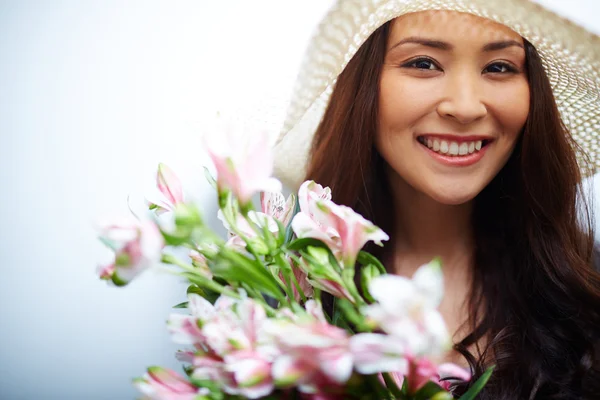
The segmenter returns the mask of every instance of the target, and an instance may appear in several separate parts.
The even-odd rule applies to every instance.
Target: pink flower
[[[215,307],[219,310],[214,317],[208,320],[203,324],[202,331],[206,338],[206,346],[220,356],[224,356],[234,351],[241,350],[260,350],[262,345],[270,345],[263,333],[263,325],[267,319],[264,308],[250,299],[246,299],[234,302],[228,308],[220,308],[219,301],[223,296],[215,302]]]
[[[274,387],[273,379],[271,375],[272,360],[257,352],[251,351],[238,351],[224,357],[224,371],[230,373],[230,379],[225,381],[224,386],[224,391],[231,394],[244,396],[246,398],[253,399],[265,396],[269,394],[273,391]]]
[[[174,343],[200,345],[210,353],[223,357],[238,350],[248,350],[257,351],[266,356],[273,356],[277,353],[264,330],[264,324],[268,321],[264,308],[253,300],[246,298],[238,300],[225,296],[219,297],[214,305],[197,294],[192,293],[188,294],[188,309],[191,315],[179,314],[171,314],[168,321],[168,328]]]
[[[261,192],[260,198],[261,202],[261,212],[278,220],[282,223],[284,227],[287,227],[291,219],[295,204],[295,199],[294,195],[290,195],[286,201],[282,193],[278,192]]]
[[[151,210],[155,210],[157,215],[160,215],[169,211],[173,211],[176,205],[184,202],[183,192],[181,183],[179,179],[171,169],[166,164],[159,163],[156,179],[156,183],[159,190],[167,201],[158,200],[154,201],[149,201],[148,203]]]
[[[318,239],[327,244],[335,255],[339,257],[345,267],[353,267],[358,253],[368,241],[373,241],[377,244],[382,245],[380,241],[389,239],[388,235],[349,207],[338,205],[328,199],[330,195],[328,191],[311,181],[304,182],[299,191],[299,198],[301,210],[294,218],[292,222],[292,227],[297,237],[301,238],[308,237]]]
[[[98,267],[98,272],[101,279],[110,280],[117,286],[124,286],[146,269],[160,262],[164,243],[162,235],[156,225],[152,221],[123,220],[115,222],[109,222],[101,224],[99,238],[104,244],[115,252],[115,260],[112,264]]]
[[[317,379],[323,378],[337,384],[343,384],[349,379],[353,366],[352,356],[350,349],[349,338],[345,330],[329,324],[318,317],[295,322],[287,321],[282,321],[271,326],[275,342],[281,353],[277,358],[273,366],[273,375],[277,383],[283,386],[299,384],[301,390],[312,390]],[[309,307],[312,313],[318,316],[323,314],[314,310],[312,305],[316,304],[311,299]]]
[[[255,351],[247,350],[241,350],[232,352],[224,357],[209,353],[198,351],[193,360],[193,369],[192,378],[200,380],[210,380],[218,383],[221,388],[227,393],[241,396],[252,399],[265,396],[272,392],[274,387],[271,371],[272,361],[265,355]]]
[[[341,259],[344,266],[353,267],[357,256],[359,252],[367,242],[372,241],[381,246],[383,240],[389,240],[389,236],[382,230],[366,219],[349,207],[338,205],[330,201],[328,202],[318,202],[319,208],[326,220],[325,224],[330,227],[338,233],[340,240],[340,245]]]
[[[209,395],[208,389],[199,389],[178,374],[171,370],[158,367],[150,367],[144,377],[134,380],[134,384],[140,392],[151,399],[156,400],[194,400],[200,395]]]
[[[308,214],[312,217],[314,213],[315,209],[315,202],[319,200],[328,201],[332,200],[331,193],[331,189],[328,187],[324,187],[313,181],[305,181],[300,187],[298,193],[298,202],[299,200],[300,211]]]
[[[226,393],[242,395],[247,398],[257,398],[269,394],[273,389],[273,381],[271,373],[271,366],[279,351],[273,344],[270,336],[265,333],[264,325],[268,321],[264,308],[252,300],[244,297],[240,301],[222,295],[213,305],[203,298],[195,294],[190,294],[188,305],[191,315],[172,314],[169,320],[169,329],[175,342],[186,344],[194,344],[197,350],[191,358],[189,352],[181,356],[186,360],[191,360],[193,368],[193,377],[197,379],[206,379],[218,382]]]
[[[378,303],[365,307],[364,314],[391,336],[401,339],[406,344],[406,351],[419,357],[424,355],[437,356],[450,348],[451,341],[443,319],[437,308],[440,304],[443,293],[443,278],[439,262],[435,260],[430,263],[420,267],[411,279],[393,275],[382,275],[374,278],[369,285],[369,292]]]
[[[444,363],[437,367],[437,383],[446,390],[450,390],[449,389],[453,381],[447,378],[453,378],[453,380],[457,379],[464,382],[470,381],[472,377],[470,372],[453,363]]]
[[[362,374],[372,374],[377,372],[396,371],[408,372],[408,362],[406,358],[404,346],[403,342],[394,337],[388,335],[373,333],[360,333],[351,337],[350,342],[350,346],[354,359],[354,364],[357,371]]]
[[[298,199],[300,207],[300,212],[295,215],[292,221],[292,228],[297,237],[301,238],[308,237],[314,238],[323,241],[335,254],[339,247],[339,233],[331,227],[327,226],[321,212],[318,208],[319,201],[331,201],[331,192],[328,187],[324,188],[313,181],[306,181],[300,186],[298,194]]]
[[[303,293],[306,298],[312,297],[314,293],[313,288],[314,286],[308,281],[306,272],[301,268],[292,260],[288,258],[288,261],[292,267],[292,271],[300,289]],[[300,302],[301,298],[300,293],[297,288],[295,284],[292,287],[292,291],[296,302]],[[283,279],[282,273],[280,273],[280,278]]]
[[[171,335],[172,340],[176,343],[183,344],[205,344],[207,339],[201,328],[202,325],[216,316],[217,312],[212,304],[202,297],[191,292],[188,296],[188,310],[191,315],[179,314],[171,314],[167,322],[168,329]]]
[[[234,127],[232,122],[219,124],[223,131],[216,132],[209,137],[205,137],[205,144],[209,155],[215,166],[217,174],[217,186],[220,194],[225,190],[231,190],[242,205],[248,203],[253,195],[259,191],[276,192],[281,190],[281,183],[271,176],[273,171],[273,155],[267,132],[243,132]]]

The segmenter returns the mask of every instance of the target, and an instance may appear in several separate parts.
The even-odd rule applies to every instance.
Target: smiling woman
[[[313,39],[284,130],[277,145],[279,177],[293,188],[300,179],[312,179],[331,188],[334,201],[353,207],[390,234],[390,244],[383,249],[369,248],[384,260],[388,271],[410,277],[419,266],[440,255],[444,266],[444,298],[439,308],[453,336],[454,346],[445,359],[463,366],[478,376],[490,365],[497,365],[492,378],[478,399],[596,399],[600,390],[600,275],[594,270],[593,231],[581,185],[582,177],[596,169],[595,139],[600,130],[600,60],[596,58],[600,40],[526,0],[492,1],[391,1],[350,0],[337,2]],[[468,384],[458,384],[454,393],[464,393]],[[302,143],[311,142],[309,154],[302,153]]]

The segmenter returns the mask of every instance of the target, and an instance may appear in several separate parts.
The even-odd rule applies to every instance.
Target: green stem
[[[366,304],[365,300],[360,295],[356,287],[354,280],[354,269],[347,268],[342,271],[342,281],[350,293],[353,297],[355,301],[356,306],[358,307]]]
[[[382,375],[387,387],[391,392],[396,399],[406,399],[405,395],[397,385],[395,381],[392,377],[389,372],[383,372]]]
[[[255,301],[261,304],[266,311],[269,316],[273,316],[275,315],[277,311],[268,304],[260,292],[246,284],[242,284],[243,287],[246,291]]]

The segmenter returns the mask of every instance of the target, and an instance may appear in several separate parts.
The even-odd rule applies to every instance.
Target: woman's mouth
[[[417,136],[417,140],[434,159],[444,164],[454,166],[468,166],[477,162],[482,158],[488,147],[493,141],[492,139],[476,138],[442,138],[438,136],[424,136]]]
[[[487,139],[468,141],[457,141],[442,139],[435,137],[435,138],[423,136],[419,136],[417,139],[420,143],[436,153],[448,156],[464,156],[481,151],[485,146],[491,142],[491,140]]]

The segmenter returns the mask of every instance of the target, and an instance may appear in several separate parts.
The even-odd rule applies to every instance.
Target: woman
[[[276,168],[281,179],[293,188],[306,178],[331,187],[334,201],[351,206],[385,230],[392,237],[384,249],[375,249],[390,272],[410,276],[418,266],[439,255],[443,259],[446,293],[440,309],[456,343],[446,359],[470,368],[476,377],[490,365],[497,365],[492,378],[479,399],[600,399],[600,276],[593,268],[593,236],[590,214],[581,191],[581,178],[594,172],[598,164],[596,136],[600,133],[600,40],[530,1],[409,1],[341,0],[332,8],[315,35],[300,76],[284,131],[278,143]],[[457,386],[456,393],[465,392],[466,384]]]

